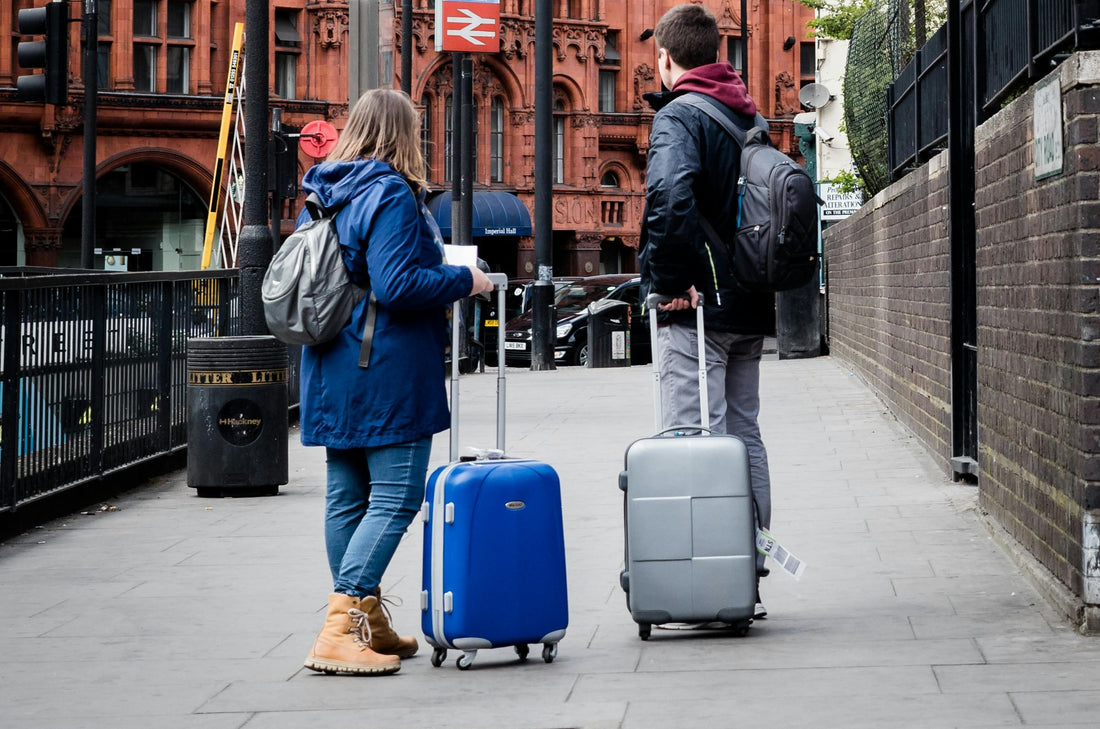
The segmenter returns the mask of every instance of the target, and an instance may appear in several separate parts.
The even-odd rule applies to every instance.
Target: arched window
[[[494,97],[491,104],[490,117],[490,182],[503,182],[504,116],[504,103],[502,97]]]
[[[608,170],[602,175],[600,183],[602,187],[615,188],[620,188],[620,181],[618,176],[614,171]]]
[[[421,149],[424,161],[425,169],[425,178],[431,180],[432,151],[431,136],[432,128],[431,123],[432,101],[432,97],[426,94],[422,99],[423,111],[421,115]]]
[[[565,107],[563,101],[559,100],[554,102],[553,131],[553,183],[558,184],[565,184],[565,163],[564,159],[565,141]]]
[[[452,174],[453,170],[453,145],[454,141],[453,136],[453,94],[446,97],[444,113],[444,182],[451,182],[453,178]]]

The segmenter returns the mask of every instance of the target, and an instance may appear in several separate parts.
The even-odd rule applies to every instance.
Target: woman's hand
[[[492,292],[494,288],[493,284],[485,273],[475,266],[467,266],[471,272],[473,283],[471,291],[469,295],[472,296],[485,292]]]

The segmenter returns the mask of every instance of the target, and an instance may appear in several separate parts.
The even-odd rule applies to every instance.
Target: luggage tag
[[[460,458],[462,462],[474,461],[495,460],[499,460],[503,458],[504,454],[502,450],[494,448],[489,448],[467,447]]]
[[[758,529],[756,536],[756,547],[758,552],[769,557],[774,561],[785,571],[799,581],[806,568],[805,563],[787,550],[779,543],[777,539],[764,529]]]

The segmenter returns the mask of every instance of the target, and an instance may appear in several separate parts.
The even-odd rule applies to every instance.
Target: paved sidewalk
[[[616,482],[625,446],[653,431],[649,368],[509,372],[509,453],[541,458],[556,466],[562,478],[569,568],[570,627],[555,663],[518,663],[511,649],[480,652],[472,671],[455,669],[456,652],[437,670],[424,649],[391,678],[327,677],[300,667],[321,622],[330,586],[322,542],[323,450],[302,448],[291,431],[291,481],[277,497],[202,500],[186,487],[186,473],[174,473],[111,501],[112,510],[70,515],[0,545],[0,729],[280,729],[345,726],[535,729],[706,729],[753,726],[792,728],[1096,727],[1100,718],[1100,639],[1080,637],[1061,621],[993,542],[977,509],[975,487],[952,484],[871,393],[835,359],[764,361],[762,426],[772,462],[775,536],[809,565],[800,582],[774,569],[762,590],[770,615],[741,639],[717,632],[654,631],[651,641],[640,642],[617,581],[622,558],[622,496]],[[421,528],[416,522],[396,555],[383,588],[405,600],[395,611],[396,627],[419,635]],[[495,374],[463,377],[464,445],[492,444]],[[435,446],[433,466],[447,458],[447,435]]]

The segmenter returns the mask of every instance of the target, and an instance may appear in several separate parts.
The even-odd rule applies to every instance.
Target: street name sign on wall
[[[1033,157],[1035,178],[1040,179],[1061,173],[1063,164],[1062,107],[1060,84],[1060,74],[1055,73],[1046,81],[1035,86],[1033,109],[1033,136],[1034,140]]]
[[[436,30],[436,52],[470,52],[495,53],[500,50],[499,26],[500,22],[499,0],[436,0],[435,26]]]

